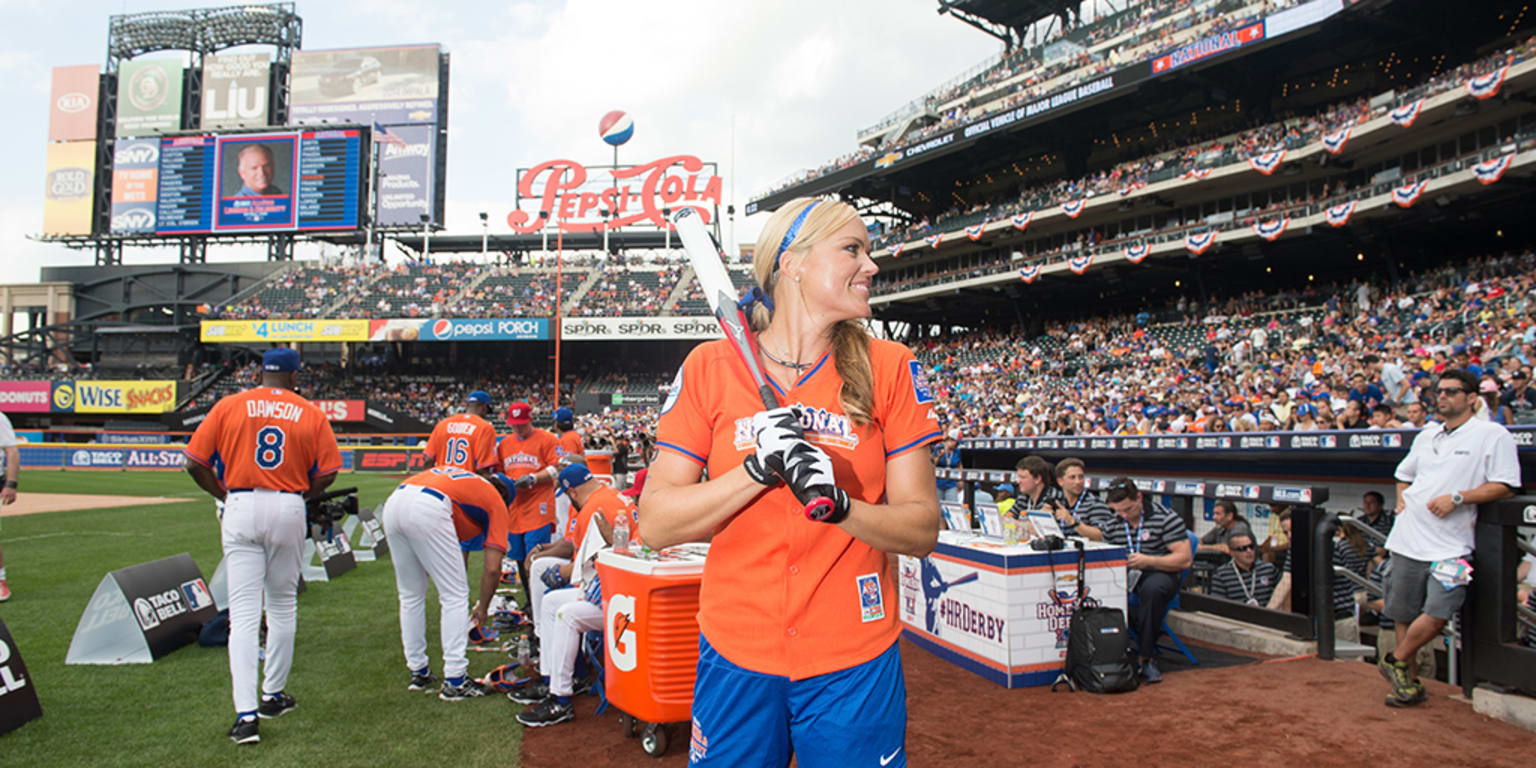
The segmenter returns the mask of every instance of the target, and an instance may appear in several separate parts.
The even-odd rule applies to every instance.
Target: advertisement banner
[[[290,116],[294,123],[348,122],[366,125],[376,122],[386,125],[436,122],[439,91],[440,48],[434,45],[310,51],[296,51],[293,55],[291,71]]]
[[[1306,26],[1322,21],[1343,10],[1343,0],[1313,0],[1299,6],[1275,13],[1265,19],[1266,37],[1273,38]]]
[[[205,320],[201,322],[201,341],[216,343],[308,342],[369,341],[369,319],[317,319],[313,320]]]
[[[561,337],[563,341],[661,340],[715,339],[724,337],[713,317],[622,317],[618,318],[564,318],[561,325]]]
[[[160,150],[160,139],[123,139],[117,141],[114,153],[110,231],[115,234],[151,233],[155,232]]]
[[[179,58],[123,62],[119,70],[117,105],[116,136],[121,137],[150,136],[181,129],[182,77],[183,63]]]
[[[0,382],[0,411],[12,413],[37,413],[50,411],[51,381],[14,381],[12,382]]]
[[[111,448],[83,447],[64,450],[64,467],[68,469],[157,470],[178,471],[184,469],[182,449],[177,448],[159,448],[155,447],[135,448],[115,447]]]
[[[51,397],[53,413],[166,413],[175,407],[177,382],[169,380],[101,381],[53,381]]]
[[[415,450],[395,450],[359,449],[353,451],[353,471],[401,473],[425,471],[428,467],[423,452]]]
[[[204,58],[201,127],[209,130],[266,126],[268,122],[270,59],[266,53],[210,55]]]
[[[432,215],[436,125],[407,125],[390,128],[389,132],[399,141],[392,141],[376,136],[374,141],[379,144],[379,160],[378,223],[382,226],[420,226],[420,216],[424,214]]]
[[[46,179],[43,212],[43,235],[89,235],[92,230],[93,185],[96,143],[92,141],[49,143],[46,150]]]
[[[365,421],[365,400],[312,400],[311,402],[323,412],[329,421],[336,422],[360,422]]]
[[[181,554],[113,571],[105,576],[92,597],[78,625],[65,660],[66,664],[102,664],[149,663],[193,641],[202,625],[213,617],[216,610],[211,591],[190,554]]]
[[[431,318],[425,319],[393,319],[368,321],[370,325],[368,340],[374,341],[493,341],[516,340],[543,340],[549,338],[549,320],[545,318],[487,318],[483,319]]]
[[[1261,21],[1235,30],[1208,37],[1152,60],[1151,71],[1153,75],[1164,73],[1265,39],[1265,23]]]
[[[31,677],[23,660],[18,647],[4,622],[0,620],[0,735],[14,730],[26,723],[43,715]]]
[[[90,65],[53,67],[50,98],[49,141],[96,140],[97,110],[100,77],[98,65]]]

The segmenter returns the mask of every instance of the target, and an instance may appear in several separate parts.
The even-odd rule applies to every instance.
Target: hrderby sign
[[[675,155],[661,158],[645,164],[619,168],[604,168],[611,176],[608,185],[590,177],[587,167],[574,161],[561,159],[547,161],[522,172],[517,184],[518,200],[538,201],[537,211],[513,210],[507,216],[508,225],[518,234],[538,233],[554,219],[562,232],[600,232],[637,224],[669,227],[663,208],[697,207],[708,224],[713,216],[712,209],[721,205],[723,185],[721,177],[705,169],[714,167],[692,155]],[[603,211],[611,212],[612,218],[603,218]]]

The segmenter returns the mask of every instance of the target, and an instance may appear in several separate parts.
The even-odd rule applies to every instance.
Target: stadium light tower
[[[488,213],[484,212],[480,212],[479,217],[482,224],[482,259],[488,259]]]

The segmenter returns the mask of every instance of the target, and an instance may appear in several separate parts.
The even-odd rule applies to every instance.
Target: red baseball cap
[[[647,469],[642,468],[634,476],[631,487],[625,490],[620,492],[620,494],[631,498],[638,499],[643,490],[647,473]]]
[[[506,422],[510,425],[522,425],[531,423],[531,407],[527,402],[519,401],[510,404],[507,409],[506,414]]]

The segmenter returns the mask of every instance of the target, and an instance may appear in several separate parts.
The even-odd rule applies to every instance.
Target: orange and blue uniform
[[[568,456],[582,457],[584,453],[584,446],[581,433],[573,429],[560,434],[558,438],[557,453],[560,457]]]
[[[509,507],[510,527],[508,555],[521,564],[532,548],[549,541],[555,527],[555,486],[548,482],[541,482],[531,487],[519,489],[516,497]],[[558,442],[554,435],[543,429],[534,428],[525,440],[514,433],[503,437],[496,448],[502,472],[515,480],[525,475],[542,471],[557,464],[558,458],[556,450]]]
[[[449,466],[459,467],[470,472],[477,472],[497,466],[495,429],[485,418],[467,413],[461,413],[444,418],[433,429],[424,452],[428,460],[436,467]]]
[[[407,478],[402,484],[436,491],[450,503],[454,530],[461,544],[477,550],[479,545],[505,553],[509,521],[507,508],[491,481],[476,474],[453,467],[437,467]]]
[[[610,486],[604,485],[591,493],[576,515],[571,516],[563,537],[572,543],[575,551],[579,552],[587,529],[594,514],[601,514],[612,525],[620,513],[627,513],[630,517],[629,524],[632,537],[637,529],[636,511],[633,501],[621,494]]]
[[[865,738],[883,759],[892,729],[905,732],[904,702],[833,729],[843,733],[802,733],[784,718],[783,698],[794,704],[805,692],[846,685],[852,699],[863,700],[868,686],[888,686],[903,701],[897,640],[896,596],[886,554],[849,535],[840,527],[809,521],[791,491],[783,486],[764,491],[714,534],[703,577],[698,618],[702,634],[691,756],[699,764],[786,764],[792,728],[796,757],[805,766],[818,752],[807,740]],[[830,456],[838,485],[854,499],[877,505],[884,502],[888,460],[925,447],[941,437],[921,365],[903,344],[870,340],[873,404],[870,423],[856,425],[838,403],[842,382],[829,352],[787,392],[774,383],[781,404],[801,406],[805,438]],[[755,451],[751,416],[764,408],[755,386],[727,340],[700,344],[687,358],[660,413],[656,446],[706,466],[710,477],[721,477]],[[764,706],[734,705],[728,700],[752,689]],[[809,708],[822,706],[814,693],[804,700]]]
[[[342,467],[342,460],[330,422],[318,408],[290,389],[259,387],[220,399],[198,427],[184,451],[189,460],[214,469],[227,490],[262,489],[301,494],[309,490],[312,478],[338,472]]]

